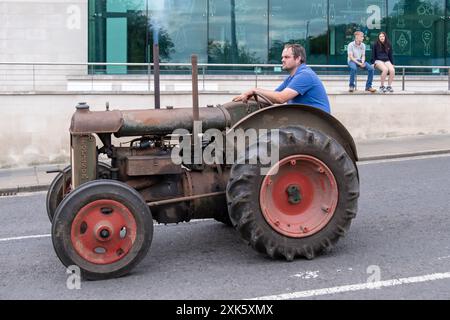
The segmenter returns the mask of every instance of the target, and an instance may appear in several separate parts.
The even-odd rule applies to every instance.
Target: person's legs
[[[381,71],[380,81],[381,83],[381,87],[384,87],[384,83],[389,70],[385,63],[381,61],[377,61],[375,65],[375,67]]]
[[[388,86],[391,87],[395,74],[395,69],[391,62],[389,61],[385,63],[385,64],[388,69],[389,75],[388,82]]]
[[[368,76],[366,84],[366,90],[372,88],[372,84],[374,72],[374,67],[370,64],[367,62],[365,62],[365,65],[364,70],[365,68],[368,72]]]
[[[350,74],[349,87],[351,88],[355,88],[355,79],[357,71],[357,66],[353,61],[349,61],[348,64],[348,65],[350,69]]]

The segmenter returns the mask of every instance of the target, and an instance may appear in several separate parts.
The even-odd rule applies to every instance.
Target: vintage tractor
[[[65,266],[77,265],[86,279],[104,279],[125,275],[144,258],[152,242],[154,220],[160,223],[179,223],[196,219],[213,218],[237,229],[241,237],[256,250],[273,258],[281,258],[291,261],[300,255],[310,260],[322,252],[329,251],[346,232],[357,212],[357,202],[359,194],[359,178],[356,165],[357,155],[353,139],[341,123],[329,114],[310,106],[289,104],[274,105],[263,96],[257,95],[247,103],[237,102],[199,108],[198,100],[196,72],[193,72],[193,108],[174,108],[118,111],[90,111],[88,105],[82,103],[77,106],[70,125],[71,145],[71,165],[58,174],[51,185],[47,197],[47,211],[52,224],[52,240],[57,255]],[[256,143],[245,145],[245,152],[232,163],[176,163],[172,156],[186,137],[193,138],[192,146],[204,150],[206,146],[204,132],[213,128],[220,130],[225,138],[238,130],[258,129],[276,130],[278,139],[268,133]],[[276,163],[263,164],[258,161],[258,151],[261,141],[275,146],[279,155]],[[131,137],[128,144],[113,145],[113,137]],[[110,166],[99,162],[99,154],[105,154],[111,161]],[[201,120],[202,132],[195,132],[195,120]],[[186,134],[174,134],[175,129],[183,129]],[[183,154],[183,159],[196,157],[189,155]],[[268,169],[265,174],[261,173],[264,166]],[[197,68],[194,60],[193,71]]]

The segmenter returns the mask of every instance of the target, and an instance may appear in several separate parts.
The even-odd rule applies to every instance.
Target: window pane
[[[438,1],[400,0],[389,0],[389,35],[393,44],[393,51],[395,58],[395,63],[399,65],[444,65],[444,49],[445,43],[442,36],[444,33],[444,17],[445,4],[443,0]]]
[[[376,39],[379,32],[386,30],[385,20],[386,14],[386,0],[366,0],[362,1],[350,0],[329,0],[329,7],[330,41],[330,64],[347,64],[347,45],[354,40],[353,32],[357,30],[363,31],[365,35],[364,42],[366,45],[366,60],[370,60],[370,46]]]
[[[89,5],[89,46],[89,62],[106,62],[105,49],[105,20],[103,17],[106,12],[105,1],[97,1],[91,0],[88,5]]]
[[[146,4],[144,0],[129,0],[125,1],[117,0],[91,0],[89,4],[90,13],[89,17],[90,37],[89,57],[91,62],[145,62],[145,51],[147,19],[146,16]],[[126,73],[139,72],[136,67],[115,66],[107,66],[106,68],[102,67],[95,67],[96,72],[119,73]],[[95,28],[92,33],[91,28]]]
[[[323,0],[313,1],[305,6],[304,2],[296,0],[272,0],[270,3],[270,15],[269,30],[270,40],[269,63],[280,63],[282,50],[285,43],[298,43],[305,47],[307,55],[307,62],[310,64],[326,64],[327,60],[327,1]]]
[[[447,55],[447,60],[445,63],[446,67],[450,65],[450,0],[447,0],[447,10],[446,23],[445,23],[447,27],[446,34],[446,39],[445,44]]]
[[[208,47],[208,59],[210,63],[265,63],[267,60],[267,2],[259,0],[209,0],[209,24]]]
[[[193,53],[198,55],[199,62],[207,62],[207,0],[148,0],[150,23],[150,37],[149,46],[153,46],[153,35],[154,25],[158,25],[160,53],[161,62],[190,62],[190,58]],[[152,55],[152,49],[148,50]]]

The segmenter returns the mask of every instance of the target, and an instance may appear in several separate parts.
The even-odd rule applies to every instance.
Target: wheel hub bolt
[[[298,185],[290,185],[286,190],[286,191],[288,195],[288,200],[290,204],[297,204],[301,202],[302,198],[300,191],[300,189]]]
[[[100,234],[101,238],[106,239],[110,236],[110,234],[108,230],[106,229],[104,229],[100,231]]]

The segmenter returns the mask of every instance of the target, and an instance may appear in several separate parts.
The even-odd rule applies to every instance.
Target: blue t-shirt
[[[330,113],[330,107],[328,97],[322,83],[314,71],[309,67],[304,64],[301,64],[294,75],[287,78],[284,81],[275,91],[282,92],[285,88],[289,88],[299,93],[296,97],[288,101],[288,103],[295,103],[309,105],[320,109],[326,112]]]

